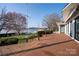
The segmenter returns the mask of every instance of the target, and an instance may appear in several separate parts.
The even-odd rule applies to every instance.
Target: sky
[[[11,12],[15,12],[20,13],[26,16],[27,14],[29,16],[27,21],[28,23],[28,27],[42,27],[42,23],[44,18],[44,16],[54,13],[59,14],[60,15],[62,10],[66,4],[67,3],[27,3],[29,4],[25,3],[0,3],[0,13],[2,9],[2,8],[6,8],[6,11],[9,12],[10,11]]]

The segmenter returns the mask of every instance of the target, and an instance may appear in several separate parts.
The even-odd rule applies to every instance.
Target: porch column
[[[68,35],[70,36],[70,32],[71,26],[70,28],[71,23],[69,21],[69,31]]]
[[[59,34],[61,32],[60,30],[61,28],[59,24],[59,26]]]
[[[66,33],[66,23],[65,25],[65,35]]]
[[[72,37],[75,38],[75,20],[72,21],[73,25]]]

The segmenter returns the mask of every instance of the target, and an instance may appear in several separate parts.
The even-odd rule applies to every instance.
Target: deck
[[[34,41],[26,43],[18,44],[11,45],[5,46],[1,46],[0,49],[0,55],[5,56],[3,55],[10,56],[14,56],[12,55],[16,56],[14,55],[19,56],[65,56],[63,55],[70,56],[76,56],[74,55],[79,56],[79,43],[78,43],[73,40],[68,36],[62,33],[61,34],[53,33],[55,34],[51,34],[46,36],[44,34],[44,36],[39,39],[41,40],[37,40],[37,38],[34,39]]]

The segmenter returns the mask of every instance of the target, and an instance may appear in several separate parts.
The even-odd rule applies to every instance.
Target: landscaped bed
[[[5,37],[1,37],[0,40],[0,46],[8,45],[15,44],[19,43],[28,42],[28,39],[30,39],[34,37],[34,34],[30,34],[32,35],[21,35],[15,36]]]
[[[2,37],[0,39],[0,46],[2,46],[14,44],[22,43],[32,41],[34,38],[38,37],[38,40],[40,40],[39,37],[41,37],[46,34],[52,34],[53,32],[54,31],[47,30],[45,31],[39,31],[35,33],[32,33],[28,35],[21,35],[23,34],[15,36]]]

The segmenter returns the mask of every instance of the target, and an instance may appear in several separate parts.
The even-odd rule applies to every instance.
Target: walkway
[[[11,45],[0,47],[0,55],[18,55],[21,56],[19,55],[23,56],[21,55],[26,56],[24,55],[29,56],[47,56],[62,55],[79,55],[79,43],[76,42],[66,35],[64,34],[49,34],[51,35],[44,36],[40,38],[42,40],[38,41],[37,38],[33,41],[32,42],[19,44]]]

